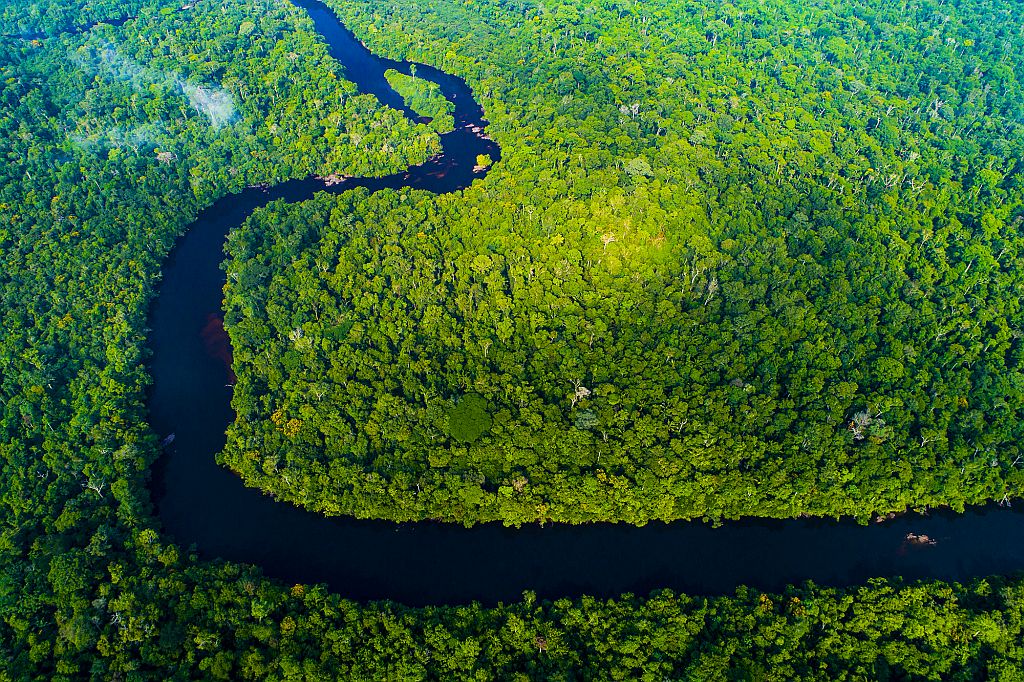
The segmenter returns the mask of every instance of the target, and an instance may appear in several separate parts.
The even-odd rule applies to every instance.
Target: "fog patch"
[[[93,75],[99,74],[107,78],[129,83],[135,89],[140,91],[145,89],[146,68],[133,59],[122,55],[111,42],[105,41],[98,45],[84,45],[76,50],[70,51],[69,57],[72,63],[86,73]]]
[[[69,139],[74,146],[82,150],[106,149],[127,147],[137,151],[157,146],[161,140],[166,138],[165,131],[162,126],[151,124],[147,124],[128,129],[117,127],[88,131],[79,126],[79,130],[70,135]]]
[[[180,81],[179,86],[186,95],[192,107],[207,117],[211,125],[215,130],[231,123],[236,119],[236,108],[233,96],[223,88],[206,86],[198,86]]]
[[[98,45],[84,45],[71,53],[70,58],[84,72],[126,83],[139,92],[148,92],[156,86],[184,96],[192,108],[205,117],[212,128],[217,130],[234,122],[238,118],[237,105],[232,94],[218,85],[206,83],[197,84],[187,81],[178,72],[150,68],[121,53],[114,44],[108,41]]]

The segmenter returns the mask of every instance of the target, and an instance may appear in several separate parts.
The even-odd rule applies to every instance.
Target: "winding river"
[[[390,599],[413,605],[517,600],[525,589],[550,598],[587,594],[602,597],[667,587],[693,594],[728,594],[741,584],[772,591],[809,579],[824,585],[845,586],[879,576],[956,580],[1024,569],[1024,514],[994,505],[960,514],[944,511],[925,516],[908,514],[882,524],[808,519],[728,522],[717,528],[699,522],[655,523],[639,528],[623,524],[553,525],[509,529],[494,523],[468,528],[432,522],[405,524],[322,517],[243,486],[238,476],[215,463],[215,454],[224,447],[226,426],[235,418],[230,406],[230,349],[221,321],[223,273],[220,268],[225,237],[256,209],[277,198],[292,202],[310,199],[316,192],[411,187],[442,193],[460,190],[472,183],[477,153],[499,159],[500,149],[478,131],[487,124],[466,83],[426,65],[416,65],[416,75],[437,82],[455,106],[456,130],[442,136],[442,156],[390,177],[351,179],[331,187],[316,179],[288,181],[266,190],[252,189],[221,199],[200,215],[170,255],[150,317],[153,386],[149,396],[150,422],[158,434],[176,433],[154,471],[153,494],[164,530],[180,544],[194,547],[201,557],[259,565],[266,575],[292,583],[323,583],[344,596],[361,600]],[[382,76],[388,67],[409,74],[411,64],[376,57],[360,44],[318,0],[298,0],[360,91],[374,94],[382,103],[415,117]],[[924,534],[935,544],[913,540]]]

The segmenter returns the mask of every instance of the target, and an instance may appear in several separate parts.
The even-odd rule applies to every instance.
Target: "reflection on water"
[[[229,337],[224,327],[222,313],[208,313],[206,317],[206,323],[201,330],[200,335],[207,355],[219,361],[226,370],[226,381],[228,385],[233,385],[237,382],[232,363],[232,351]]]

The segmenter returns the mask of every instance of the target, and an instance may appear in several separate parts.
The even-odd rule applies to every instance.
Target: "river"
[[[158,434],[176,434],[154,470],[152,492],[164,531],[183,546],[194,546],[201,557],[258,565],[267,576],[291,583],[324,583],[343,596],[361,600],[389,599],[414,605],[518,600],[525,589],[544,597],[610,596],[667,587],[693,594],[730,594],[741,584],[772,591],[810,579],[821,585],[847,586],[875,577],[933,578],[951,581],[1024,569],[1024,513],[994,505],[960,514],[947,511],[904,515],[881,524],[859,525],[851,520],[742,520],[715,527],[699,522],[653,523],[643,527],[605,523],[580,526],[553,524],[512,529],[490,523],[470,528],[433,522],[397,523],[322,517],[244,486],[238,476],[214,462],[234,414],[230,406],[230,349],[222,326],[223,240],[256,209],[277,198],[292,202],[310,199],[316,192],[411,187],[443,194],[464,189],[482,174],[473,171],[477,153],[500,159],[500,148],[479,131],[486,126],[482,111],[465,82],[426,65],[416,65],[416,75],[437,82],[455,106],[456,129],[442,136],[443,155],[424,164],[385,178],[355,178],[331,187],[316,179],[287,181],[266,190],[252,189],[222,198],[200,215],[170,254],[150,317],[153,385],[148,397],[151,424]],[[381,102],[414,117],[382,75],[390,67],[409,75],[410,64],[373,56],[318,0],[297,0],[360,91],[374,94]],[[907,537],[925,535],[934,545]]]

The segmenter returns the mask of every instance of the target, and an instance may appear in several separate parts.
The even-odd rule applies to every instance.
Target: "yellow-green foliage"
[[[1024,487],[1022,333],[1024,95],[1010,5],[995,11],[972,3],[788,2],[713,5],[695,0],[661,0],[628,7],[561,3],[554,9],[485,0],[471,4],[338,4],[338,9],[380,52],[439,65],[466,77],[483,103],[503,156],[483,181],[456,197],[411,192],[345,196],[301,206],[271,207],[254,217],[230,245],[232,276],[259,286],[231,288],[227,301],[240,381],[234,395],[239,414],[224,459],[251,483],[312,509],[381,518],[522,522],[833,515],[868,516],[912,506],[972,504],[1019,495]],[[467,391],[485,397],[493,423],[469,448],[448,435],[446,414]],[[304,422],[295,439],[266,427],[273,409]],[[238,443],[254,444],[280,465],[272,475],[263,471]],[[286,334],[298,324],[312,341],[303,349],[290,347]]]

